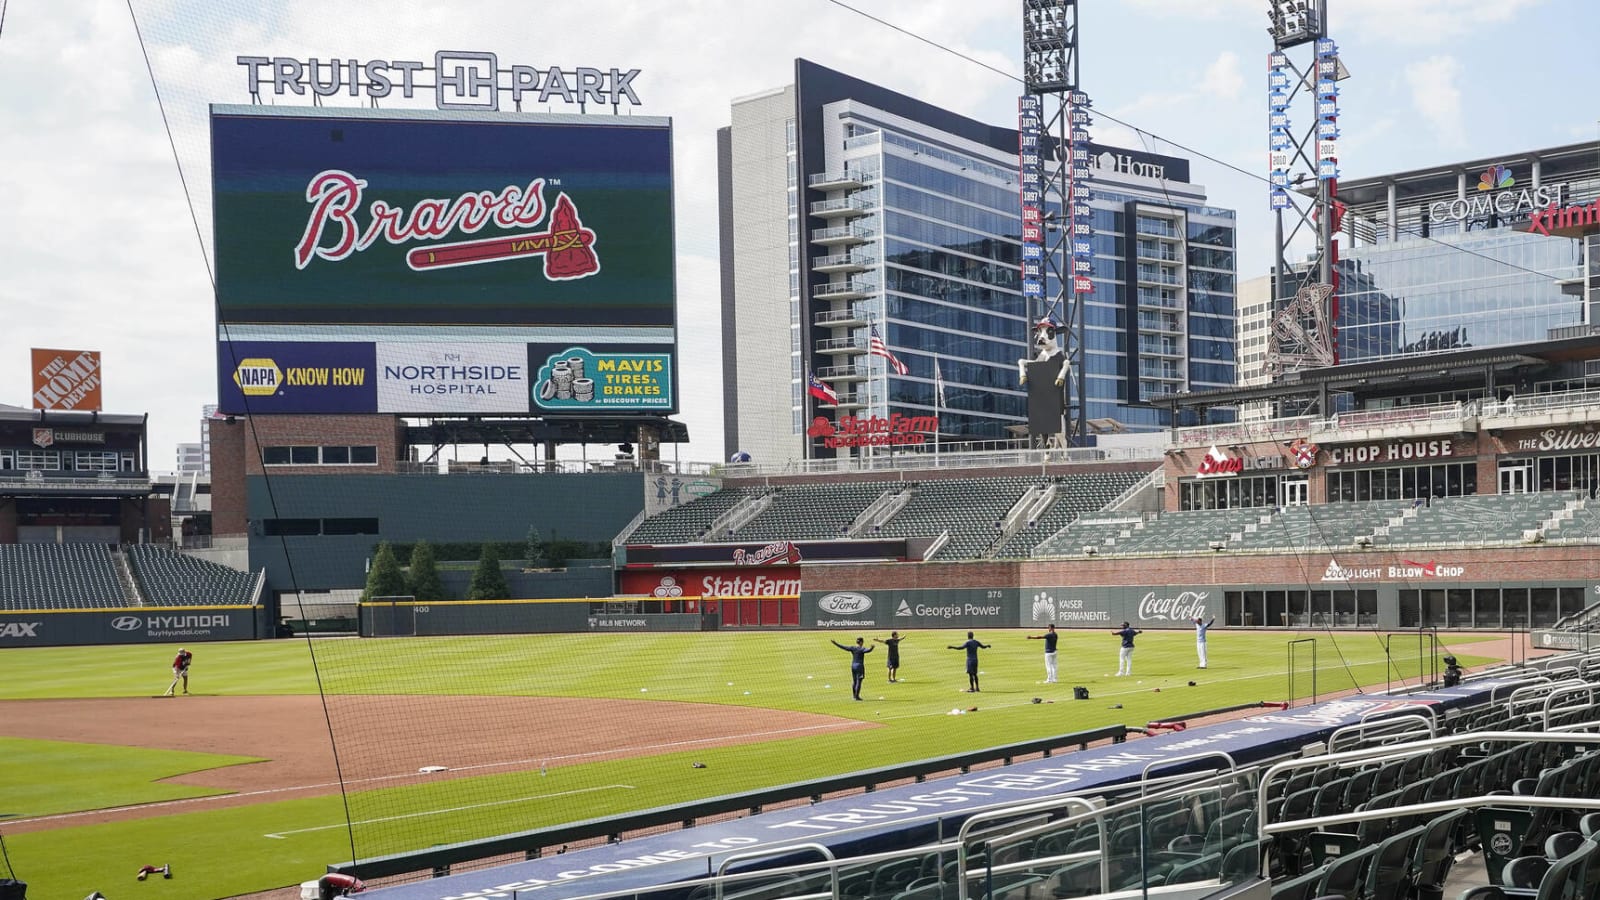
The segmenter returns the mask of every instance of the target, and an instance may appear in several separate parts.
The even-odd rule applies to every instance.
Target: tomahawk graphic
[[[595,231],[583,227],[575,205],[563,192],[557,199],[549,221],[549,230],[416,248],[407,253],[407,263],[411,269],[419,271],[480,264],[531,255],[544,255],[544,275],[549,280],[571,280],[589,276],[600,271],[600,263],[594,249],[596,238]]]

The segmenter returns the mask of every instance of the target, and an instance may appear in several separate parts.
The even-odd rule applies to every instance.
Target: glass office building
[[[1339,183],[1339,199],[1349,206],[1343,223],[1340,304],[1336,319],[1339,360],[1348,363],[1410,356],[1457,348],[1486,347],[1540,341],[1595,322],[1596,239],[1550,235],[1531,228],[1536,215],[1547,209],[1592,201],[1600,194],[1600,144],[1591,142]]]
[[[939,440],[952,448],[1014,438],[1027,421],[1026,391],[1019,385],[1017,361],[1028,353],[1032,315],[1021,294],[1017,131],[991,126],[799,59],[794,85],[734,101],[731,125],[719,132],[726,449],[766,461],[836,455],[813,431],[816,418],[937,417]],[[1189,183],[1186,160],[1094,146],[1095,290],[1085,304],[1086,417],[1102,426],[1146,431],[1166,426],[1166,412],[1136,404],[1172,392],[1233,384],[1234,213],[1206,206],[1203,188]],[[837,395],[837,402],[812,395],[812,376]],[[872,350],[874,332],[905,371]]]

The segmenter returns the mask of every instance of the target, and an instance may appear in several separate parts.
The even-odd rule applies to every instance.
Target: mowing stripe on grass
[[[592,792],[617,789],[634,790],[635,786],[624,784],[613,784],[540,795],[487,802],[357,821],[296,829],[262,835],[274,839],[284,839],[289,835],[345,828],[352,826],[432,816],[455,812],[521,803]]]

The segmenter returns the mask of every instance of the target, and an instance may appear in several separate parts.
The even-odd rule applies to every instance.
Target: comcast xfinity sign
[[[1542,184],[1536,187],[1519,183],[1513,170],[1509,166],[1493,165],[1479,175],[1475,190],[1469,191],[1467,196],[1433,203],[1427,210],[1431,221],[1457,221],[1487,217],[1493,215],[1503,218],[1528,215],[1537,209],[1560,203],[1566,192],[1567,184]]]
[[[495,53],[478,51],[437,51],[431,61],[339,58],[238,56],[236,62],[247,70],[247,87],[253,99],[259,100],[261,94],[310,96],[316,98],[343,96],[376,100],[397,96],[410,99],[422,91],[432,91],[436,109],[498,111],[502,95],[508,96],[514,109],[520,110],[523,102],[545,104],[558,100],[566,104],[641,105],[632,85],[640,69],[543,67],[523,64],[502,65]]]

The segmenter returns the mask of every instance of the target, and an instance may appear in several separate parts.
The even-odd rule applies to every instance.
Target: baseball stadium
[[[1592,144],[1353,183],[1337,203],[1335,176],[1271,184],[1285,205],[1318,206],[1325,263],[1277,261],[1270,292],[1272,378],[1238,387],[1206,327],[1233,329],[1234,212],[1209,205],[1179,158],[1097,145],[1091,179],[1073,0],[1023,0],[1025,87],[1018,129],[996,128],[798,59],[794,86],[738,100],[716,144],[727,412],[754,442],[775,427],[795,452],[721,452],[728,462],[684,461],[688,323],[678,231],[682,131],[671,116],[634,114],[636,70],[502,65],[493,53],[440,51],[428,61],[229,55],[248,85],[173,112],[204,120],[203,172],[171,144],[181,175],[206,185],[194,220],[212,277],[216,406],[206,413],[205,473],[167,475],[152,460],[149,412],[104,409],[100,352],[34,349],[32,395],[0,416],[0,899],[260,900],[1061,900],[1160,896],[1166,900],[1600,900],[1600,352],[1587,310],[1600,296],[1600,223],[1573,205],[1554,232],[1528,235],[1512,166],[1552,203],[1600,193],[1600,155]],[[1376,291],[1371,272],[1337,253],[1434,209],[1585,260],[1582,274],[1537,285],[1583,306],[1582,320],[1504,341],[1338,337],[1339,299]],[[1276,78],[1294,47],[1316,48],[1306,88],[1337,110],[1326,3],[1270,1]],[[1123,318],[1122,420],[1104,415],[1081,308],[1097,302]],[[793,357],[742,343],[753,282],[788,297]],[[979,299],[930,331],[916,304],[953,305]],[[1480,167],[1485,195],[1468,202],[1466,172]],[[1126,231],[1075,243],[1104,220]]]

